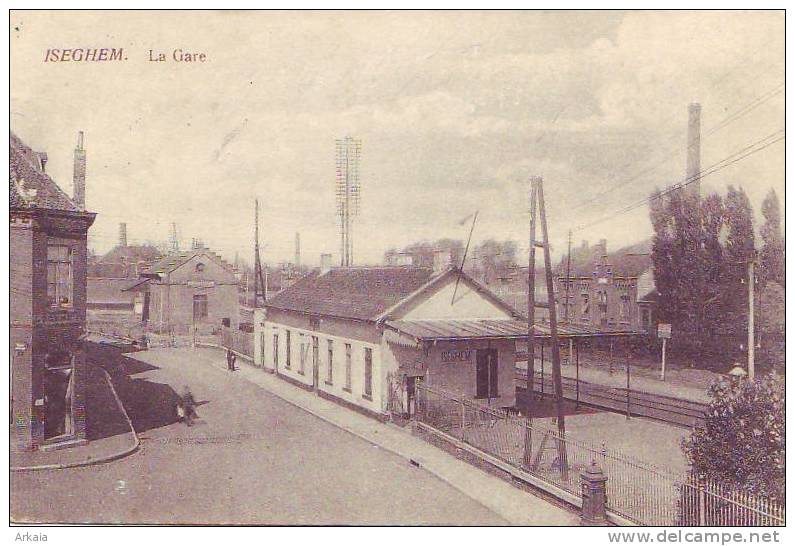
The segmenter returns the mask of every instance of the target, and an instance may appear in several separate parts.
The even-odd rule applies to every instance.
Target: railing
[[[479,404],[464,397],[420,383],[417,387],[417,408],[415,419],[423,429],[429,428],[472,448],[475,453],[481,453],[498,460],[521,473],[527,473],[571,495],[579,497],[581,493],[580,473],[594,460],[608,477],[607,510],[641,525],[754,525],[762,521],[767,525],[782,525],[784,521],[784,507],[772,506],[771,502],[754,500],[743,494],[725,494],[729,488],[697,484],[666,469],[660,468],[612,449],[600,448],[570,437],[561,437],[556,430],[532,425],[525,418]],[[698,502],[693,503],[693,491]]]
[[[220,344],[224,347],[230,348],[235,351],[250,358],[254,358],[254,335],[255,334],[229,328],[223,328],[220,337]]]

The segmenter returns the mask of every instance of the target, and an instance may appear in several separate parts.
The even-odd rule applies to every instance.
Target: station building
[[[319,395],[381,418],[407,412],[415,381],[420,380],[494,407],[506,408],[515,406],[516,341],[527,339],[527,321],[521,314],[457,268],[435,271],[429,268],[379,266],[316,270],[270,299],[264,308],[255,311],[255,364]],[[536,325],[538,337],[548,336],[548,332]]]

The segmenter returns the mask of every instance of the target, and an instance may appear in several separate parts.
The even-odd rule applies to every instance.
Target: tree
[[[737,384],[721,380],[710,387],[711,401],[703,424],[696,427],[688,439],[683,440],[682,447],[687,456],[693,471],[699,478],[713,480],[784,503],[785,496],[785,391],[783,378],[775,374],[769,374],[757,382],[742,380]]]
[[[472,269],[476,277],[488,284],[492,284],[499,278],[508,276],[512,270],[517,267],[517,256],[518,250],[516,242],[511,240],[499,241],[492,239],[488,239],[475,247],[473,253]]]
[[[779,200],[775,190],[771,189],[763,201],[761,210],[764,221],[760,229],[760,233],[763,243],[763,247],[761,251],[761,266],[760,276],[763,283],[773,281],[785,286],[784,247],[781,230],[781,216]]]
[[[753,214],[749,200],[742,188],[737,189],[729,185],[725,202],[726,230],[726,240],[724,246],[724,270],[721,289],[723,294],[721,310],[727,334],[734,337],[735,341],[730,347],[735,351],[739,351],[747,336],[748,314],[748,264],[755,256]]]
[[[719,285],[715,282],[721,275],[722,253],[719,240],[719,235],[724,215],[721,198],[714,194],[703,200],[699,196],[680,191],[662,193],[657,191],[651,195],[650,215],[654,231],[652,243],[652,259],[658,296],[657,309],[659,320],[674,325],[674,350],[692,359],[691,363],[700,363],[715,351],[714,342],[714,323],[718,314],[713,309],[720,303]]]

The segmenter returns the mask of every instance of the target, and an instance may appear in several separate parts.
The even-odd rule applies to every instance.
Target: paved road
[[[116,462],[77,469],[11,474],[11,511],[15,520],[45,522],[271,524],[446,524],[501,525],[507,523],[497,515],[426,472],[275,397],[238,376],[196,360],[206,357],[170,351],[149,351],[116,366],[113,380],[143,441],[141,452]],[[184,384],[188,384],[199,402],[200,421],[191,428],[174,421],[172,403]]]

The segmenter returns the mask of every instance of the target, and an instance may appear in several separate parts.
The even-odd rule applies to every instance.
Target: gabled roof
[[[291,286],[277,294],[266,303],[266,307],[319,315],[364,320],[375,320],[378,316],[427,284],[433,276],[433,272],[430,268],[408,267],[382,267],[371,267],[334,268],[321,274],[319,270],[312,272],[298,280]]]
[[[112,249],[100,259],[100,263],[120,263],[124,258],[129,264],[140,261],[151,262],[160,258],[163,254],[155,247],[147,243],[142,245],[134,245],[122,246],[118,245]]]
[[[164,275],[172,272],[180,267],[198,255],[206,255],[230,273],[234,274],[234,267],[223,259],[216,253],[205,248],[189,250],[175,253],[171,253],[156,260],[144,268],[141,272],[142,275]]]
[[[606,260],[610,265],[614,275],[620,277],[638,277],[651,268],[651,239],[648,239],[626,246],[607,254]],[[601,260],[603,249],[600,245],[594,245],[587,248],[572,248],[571,277],[592,277],[594,270],[594,262]],[[565,276],[567,265],[565,254],[555,269],[555,274]]]
[[[498,296],[486,287],[476,281],[466,273],[455,267],[451,267],[442,273],[433,277],[423,286],[390,308],[384,311],[377,319],[382,320],[387,319],[404,310],[409,307],[418,300],[426,296],[430,293],[438,286],[451,277],[457,277],[457,282],[460,282],[462,286],[467,285],[484,298],[508,314],[516,318],[522,318],[522,315],[506,301]]]
[[[20,209],[43,209],[73,212],[82,212],[60,187],[45,173],[42,160],[43,155],[35,152],[21,141],[14,133],[10,131],[9,166],[10,198],[10,207]]]

